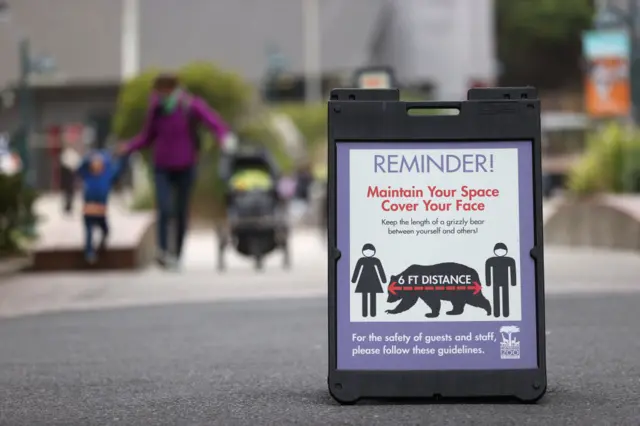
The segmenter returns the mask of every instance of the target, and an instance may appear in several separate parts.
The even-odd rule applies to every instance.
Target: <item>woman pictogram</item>
[[[363,246],[362,251],[363,257],[357,261],[351,281],[351,283],[358,283],[354,292],[362,294],[362,313],[363,317],[367,317],[370,312],[371,317],[376,317],[376,304],[377,294],[383,293],[382,283],[386,283],[386,276],[380,260],[374,256],[376,252],[375,248],[372,244],[368,243]]]

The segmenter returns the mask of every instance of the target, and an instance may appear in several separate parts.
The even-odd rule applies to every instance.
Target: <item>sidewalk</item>
[[[186,241],[182,272],[166,271],[154,266],[132,273],[128,271],[111,271],[96,273],[81,271],[70,273],[24,274],[14,277],[5,285],[0,286],[0,318],[12,316],[55,311],[98,309],[131,306],[148,306],[181,303],[192,303],[212,301],[270,299],[289,299],[324,296],[326,292],[327,258],[322,236],[316,232],[297,230],[291,236],[292,267],[287,270],[282,268],[282,254],[276,251],[265,259],[265,270],[261,272],[254,271],[253,262],[230,249],[227,258],[227,270],[221,274],[216,269],[217,246],[215,232],[200,230],[190,233]]]
[[[36,201],[35,210],[38,217],[37,229],[37,239],[32,247],[33,259],[33,269],[43,271],[84,269],[88,267],[95,269],[135,269],[151,261],[154,235],[151,228],[155,220],[151,212],[132,212],[121,195],[116,194],[113,198],[108,210],[109,235],[106,252],[100,256],[96,265],[92,266],[86,264],[83,254],[84,230],[81,210],[82,206],[81,200],[77,199],[72,212],[68,215],[64,213],[62,198],[59,194],[44,194]]]
[[[20,272],[24,270],[30,266],[32,262],[31,257],[16,257],[4,258],[0,259],[0,278],[9,276]]]
[[[39,236],[34,246],[35,251],[58,249],[68,249],[79,248],[83,245],[84,234],[81,209],[82,203],[79,197],[75,200],[72,213],[67,216],[63,211],[63,202],[61,194],[44,194],[36,201],[35,208],[38,219],[37,231]],[[129,210],[121,195],[116,195],[110,205],[108,215],[110,228],[110,246],[116,248],[130,246],[139,240],[149,219],[150,214],[146,212],[136,212]]]
[[[75,203],[72,215],[65,215],[62,208],[62,197],[58,194],[45,194],[37,200],[35,210],[39,217],[37,231],[39,237],[33,247],[33,259],[34,269],[46,270],[65,269],[83,269],[82,247],[84,238],[80,199]],[[111,233],[109,240],[109,257],[118,256],[118,259],[105,259],[104,267],[95,269],[117,269],[116,264],[125,269],[136,269],[153,257],[155,233],[152,228],[154,217],[153,212],[133,212],[128,207],[128,200],[118,193],[113,199],[109,209],[109,218]],[[201,237],[197,239],[203,249],[196,250],[200,256],[194,256],[196,269],[209,269],[215,258],[213,253],[209,253],[208,245],[213,249],[215,242],[212,224],[197,224],[191,229]],[[293,227],[295,234],[301,233],[323,242],[325,237],[317,225],[300,223]],[[13,262],[0,262],[0,275],[13,273],[26,265],[17,265]],[[544,221],[554,213],[561,199],[555,199],[544,203]],[[62,262],[70,264],[65,267],[55,265]],[[317,255],[323,258],[325,247]],[[43,263],[47,266],[37,267]]]
[[[327,262],[326,249],[318,235],[312,232],[297,231],[292,235],[293,261],[291,270],[282,270],[279,252],[269,257],[264,272],[256,272],[250,261],[233,252],[229,253],[229,269],[222,274],[215,270],[216,251],[214,233],[201,231],[190,234],[187,242],[183,269],[179,274],[152,267],[139,272],[75,273],[55,273],[43,275],[22,274],[0,286],[0,318],[47,312],[193,303],[203,303],[215,301],[289,299],[291,303],[298,303],[292,299],[327,296]],[[635,254],[590,250],[579,250],[548,247],[545,254],[546,294],[594,294],[638,291],[637,277],[640,272],[640,265]]]
[[[550,199],[543,202],[543,223],[546,223],[549,218],[556,212],[559,206],[562,202],[562,197],[555,197]]]

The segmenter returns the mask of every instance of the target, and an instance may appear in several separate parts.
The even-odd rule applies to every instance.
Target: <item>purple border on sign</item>
[[[473,370],[528,369],[537,368],[537,331],[536,322],[535,263],[529,254],[534,245],[534,234],[535,230],[532,155],[532,142],[412,143],[336,143],[337,169],[337,214],[336,219],[337,247],[342,254],[337,266],[337,370]],[[520,249],[520,277],[522,308],[522,321],[460,322],[380,322],[350,322],[350,205],[349,154],[351,150],[444,149],[509,149],[518,149]],[[363,336],[374,332],[378,335],[391,335],[397,332],[412,335],[422,332],[427,335],[451,334],[456,335],[472,332],[476,334],[494,332],[498,338],[498,342],[474,342],[473,347],[482,347],[484,354],[461,354],[440,356],[430,355],[368,355],[352,356],[352,349],[358,345],[352,341],[352,332]],[[519,326],[520,359],[500,359],[499,330],[502,325],[515,325]],[[432,343],[431,348],[446,347],[456,342],[443,343]]]

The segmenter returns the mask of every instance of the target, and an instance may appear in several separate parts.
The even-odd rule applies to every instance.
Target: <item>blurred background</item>
[[[193,424],[361,424],[375,413],[375,424],[423,424],[423,406],[326,408],[326,212],[327,100],[332,87],[353,87],[357,71],[383,69],[392,70],[403,100],[463,100],[471,87],[536,86],[542,102],[545,262],[551,403],[538,407],[475,405],[451,411],[451,406],[430,406],[428,420],[434,424],[459,423],[497,424],[495,419],[536,419],[541,424],[627,424],[638,415],[638,336],[637,322],[640,228],[640,0],[0,0],[0,411],[0,424],[79,424],[116,424],[184,424],[188,413]],[[220,256],[214,228],[225,216],[223,185],[218,177],[218,142],[207,132],[200,133],[203,142],[182,275],[165,273],[153,268],[155,206],[148,152],[134,156],[111,201],[109,249],[96,267],[88,271],[83,257],[80,200],[73,200],[81,185],[63,162],[69,148],[81,154],[95,148],[111,148],[141,132],[153,80],[162,71],[175,71],[189,91],[204,98],[231,125],[242,141],[268,149],[281,171],[295,221],[290,240],[293,267],[284,271],[278,256],[270,257],[264,273],[256,273],[248,262],[232,252],[225,274],[215,272],[216,253]],[[381,75],[366,82],[374,86],[385,83]]]
[[[231,124],[243,140],[250,140],[269,148],[285,175],[295,181],[306,170],[314,174],[304,194],[305,211],[296,216],[307,223],[319,222],[326,171],[326,99],[331,88],[352,86],[356,69],[385,66],[393,71],[404,100],[462,100],[470,87],[531,85],[538,88],[542,102],[544,193],[547,199],[559,194],[628,193],[640,190],[640,140],[636,131],[640,98],[640,71],[638,67],[638,5],[632,0],[449,0],[269,0],[191,0],[178,6],[173,0],[58,0],[43,13],[42,0],[1,0],[0,9],[0,126],[6,153],[21,163],[24,211],[29,212],[36,193],[49,197],[76,183],[61,164],[61,154],[66,147],[82,150],[112,146],[115,141],[127,139],[140,132],[152,80],[161,71],[176,71],[189,90],[201,96]],[[215,144],[208,133],[202,133],[206,140],[193,215],[207,217],[221,215]],[[145,158],[136,158],[121,188],[124,202],[135,210],[150,210],[154,201]]]
[[[577,191],[591,191],[594,186],[609,185],[611,190],[634,189],[635,164],[624,164],[618,184],[603,182],[592,167],[578,167],[587,151],[605,148],[587,148],[589,139],[602,139],[602,122],[634,123],[634,106],[640,93],[633,79],[637,16],[634,1],[542,0],[533,2],[521,0],[348,0],[273,0],[268,2],[253,0],[192,0],[179,6],[172,0],[59,0],[44,13],[42,0],[2,0],[1,6],[0,41],[0,132],[7,134],[27,169],[26,179],[41,192],[59,191],[64,175],[58,160],[63,144],[103,147],[113,139],[129,138],[139,131],[151,79],[160,70],[177,70],[190,90],[202,96],[245,136],[268,145],[285,171],[294,171],[302,161],[311,161],[317,177],[322,179],[326,144],[324,103],[331,88],[351,85],[353,72],[359,67],[388,66],[393,69],[405,99],[463,99],[469,87],[531,85],[539,89],[544,111],[546,192],[549,196],[567,186],[567,176],[574,167],[581,170],[569,185]],[[139,178],[133,203],[143,209],[151,200]],[[201,180],[213,184],[212,174],[202,173]],[[217,189],[204,187],[200,188],[214,195]]]
[[[598,33],[585,35],[604,18],[607,30],[626,31],[635,12],[626,10],[624,1],[608,3],[616,8],[613,19],[607,5],[586,0],[549,1],[497,0],[349,0],[269,0],[192,0],[179,6],[173,0],[59,0],[44,13],[42,0],[4,0],[1,4],[0,44],[1,132],[10,135],[11,144],[23,159],[30,184],[42,192],[58,192],[65,177],[58,158],[64,143],[101,147],[113,140],[128,138],[139,132],[150,82],[159,70],[177,70],[192,91],[205,97],[241,134],[270,146],[284,170],[293,172],[301,161],[312,161],[316,176],[322,180],[326,145],[326,121],[324,103],[331,88],[350,86],[356,68],[379,65],[392,67],[405,99],[463,99],[468,88],[497,85],[533,85],[539,89],[545,114],[546,141],[545,166],[549,173],[549,194],[563,185],[566,172],[584,151],[591,125],[602,118],[628,118],[631,114],[629,75],[613,92],[615,108],[589,108],[588,83],[590,66],[582,44],[598,37]],[[152,202],[144,183],[139,180],[133,202],[140,209]],[[212,173],[202,173],[200,189],[214,195],[216,190]]]

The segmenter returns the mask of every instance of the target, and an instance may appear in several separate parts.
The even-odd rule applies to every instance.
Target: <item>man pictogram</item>
[[[487,287],[493,286],[493,311],[495,318],[500,317],[501,311],[504,317],[509,317],[509,285],[516,286],[516,265],[514,259],[506,256],[508,252],[507,247],[504,243],[497,243],[494,247],[494,251],[495,257],[489,258],[486,262],[485,271],[486,269],[486,283]]]

